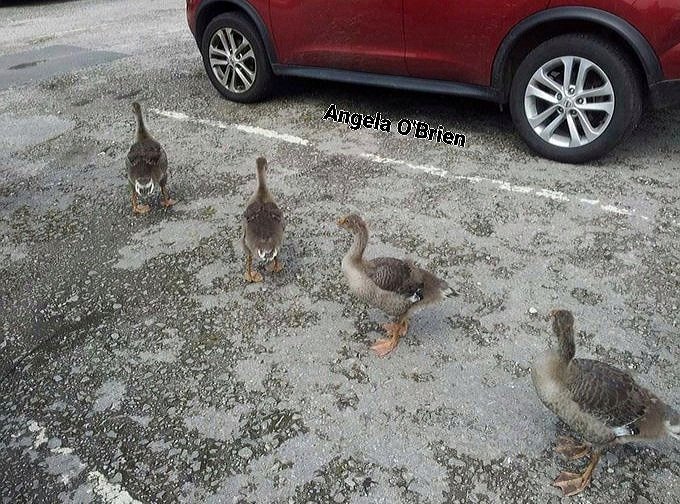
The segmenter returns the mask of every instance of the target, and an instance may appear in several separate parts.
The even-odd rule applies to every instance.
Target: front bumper
[[[672,80],[666,80],[655,83],[650,88],[650,98],[653,108],[657,109],[670,107],[674,107],[680,105],[680,79],[674,79]]]

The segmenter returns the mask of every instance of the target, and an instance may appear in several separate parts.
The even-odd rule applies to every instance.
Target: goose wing
[[[630,375],[618,369],[599,361],[587,359],[576,359],[571,362],[572,372],[568,383],[572,398],[583,410],[596,417],[606,425],[612,428],[617,436],[634,435],[638,433],[637,422],[645,416],[653,398],[650,392],[638,385]]]
[[[379,257],[366,262],[366,273],[373,282],[380,288],[384,290],[394,292],[408,298],[413,302],[421,301],[423,294],[424,283],[418,274],[419,270],[412,262],[388,257]]]
[[[281,234],[285,227],[285,220],[282,212],[274,202],[262,202],[256,200],[246,207],[243,217],[247,232],[261,239],[266,239],[275,238]]]
[[[164,175],[167,169],[167,157],[165,152],[161,145],[156,141],[152,139],[146,139],[132,145],[128,153],[126,160],[126,165],[129,171],[134,170],[140,172],[154,172],[159,171]]]

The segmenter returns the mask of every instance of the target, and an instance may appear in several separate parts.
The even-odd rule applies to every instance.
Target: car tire
[[[274,77],[268,57],[261,38],[253,23],[239,13],[227,13],[215,17],[208,25],[203,33],[201,49],[204,66],[207,74],[214,87],[226,98],[234,102],[250,103],[264,100],[270,93]]]
[[[640,80],[627,55],[615,44],[589,34],[568,34],[546,41],[529,53],[519,66],[514,76],[510,92],[510,112],[519,134],[529,147],[543,157],[566,163],[582,163],[602,157],[634,130],[641,118],[643,102]],[[571,74],[568,81],[563,78],[566,73]]]

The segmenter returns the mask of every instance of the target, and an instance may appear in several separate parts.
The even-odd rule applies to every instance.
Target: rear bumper
[[[657,109],[670,107],[674,107],[680,105],[680,79],[675,79],[673,80],[666,80],[655,83],[650,88],[650,98],[652,106]]]

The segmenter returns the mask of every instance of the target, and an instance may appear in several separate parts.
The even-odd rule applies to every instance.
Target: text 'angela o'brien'
[[[396,131],[403,136],[411,136],[418,139],[424,139],[435,142],[465,147],[466,143],[466,138],[464,134],[451,132],[440,125],[432,128],[427,122],[403,118],[396,123]],[[347,124],[350,129],[357,130],[362,128],[391,133],[393,126],[393,121],[378,112],[373,115],[368,114],[354,113],[337,108],[335,104],[331,104],[323,115],[323,120],[331,120],[337,123]]]

